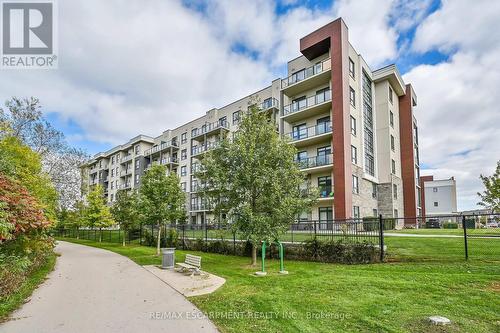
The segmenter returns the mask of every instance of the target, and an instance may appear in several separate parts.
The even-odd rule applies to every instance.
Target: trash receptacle
[[[173,269],[175,264],[175,248],[163,248],[161,249],[162,255],[162,263],[161,268],[164,269]]]

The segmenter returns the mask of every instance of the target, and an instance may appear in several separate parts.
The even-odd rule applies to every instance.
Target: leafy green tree
[[[139,221],[138,204],[138,195],[136,191],[128,192],[124,190],[119,190],[116,195],[116,200],[111,208],[111,212],[115,220],[119,225],[121,230],[124,232],[123,243],[122,245],[125,246],[125,240],[130,231],[137,227]]]
[[[481,200],[478,204],[482,206],[487,208],[491,208],[494,213],[500,212],[500,160],[497,163],[496,169],[493,175],[489,176],[480,175],[480,178],[483,183],[485,190],[481,193],[477,193]]]
[[[11,136],[4,136],[0,141],[0,172],[7,176],[18,181],[41,203],[45,216],[52,222],[56,221],[57,193],[49,177],[42,169],[42,162],[39,154],[35,152],[16,138]]]
[[[158,228],[157,241],[157,255],[161,254],[160,253],[161,228],[169,221],[170,223],[185,217],[185,194],[181,188],[178,176],[172,172],[167,176],[166,166],[156,165],[151,167],[142,178],[142,182],[140,190],[140,198],[139,203],[141,217],[148,223],[156,224]]]
[[[103,196],[103,188],[99,184],[92,190],[91,190],[87,197],[87,204],[84,215],[87,226],[93,228],[98,228],[100,231],[99,242],[103,241],[102,240],[102,228],[113,226],[115,222],[112,216],[109,207],[105,203]]]
[[[265,113],[254,107],[243,118],[240,124],[238,132],[232,140],[224,139],[219,149],[209,152],[202,162],[203,172],[196,174],[200,181],[208,185],[202,192],[202,196],[213,208],[216,217],[221,217],[225,215],[232,221],[234,228],[247,238],[253,245],[252,258],[252,264],[256,265],[256,248],[263,240],[268,242],[278,240],[283,233],[287,231],[290,225],[298,214],[309,209],[314,202],[313,195],[309,195],[300,190],[300,186],[305,183],[305,178],[294,161],[296,154],[296,149],[280,137],[273,124]]]

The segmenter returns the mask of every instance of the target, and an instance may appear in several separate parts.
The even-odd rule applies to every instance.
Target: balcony
[[[203,165],[199,163],[193,163],[191,167],[191,174],[193,174],[200,173],[205,171]]]
[[[196,212],[209,211],[210,209],[209,205],[205,203],[199,203],[195,204],[191,204],[190,209],[191,207],[191,212]]]
[[[146,156],[152,155],[159,152],[172,148],[173,150],[177,150],[178,149],[178,145],[177,141],[173,140],[175,141],[170,141],[164,142],[159,145],[153,147],[145,151],[144,154]]]
[[[178,158],[176,157],[169,157],[162,159],[160,163],[161,165],[165,165],[178,164]]]
[[[296,72],[281,81],[281,88],[284,93],[289,96],[293,96],[299,93],[299,92],[308,90],[318,86],[319,85],[329,82],[330,78],[331,66],[331,59],[329,58],[320,63]]]
[[[279,103],[277,99],[273,98],[269,98],[265,100],[261,103],[255,106],[262,111],[267,111],[273,109],[279,109]],[[251,107],[247,108],[250,109],[250,108]]]
[[[229,123],[224,120],[220,120],[215,122],[203,125],[196,133],[192,135],[192,139],[196,140],[208,135],[216,133],[218,130],[225,131],[229,131]]]
[[[303,171],[311,172],[322,171],[327,170],[331,168],[333,164],[333,154],[328,154],[326,155],[320,155],[308,158],[299,159],[295,161],[299,167]]]
[[[301,129],[295,130],[291,132],[284,135],[292,141],[289,142],[293,144],[297,147],[301,147],[310,145],[318,143],[332,137],[332,122],[325,122],[313,126]]]
[[[191,185],[191,192],[196,192],[203,191],[209,188],[209,185],[205,183],[192,182]]]
[[[109,182],[109,176],[102,176],[104,177],[100,177],[99,180],[99,181],[103,183],[105,182]]]
[[[131,187],[131,183],[124,183],[126,184],[121,184],[119,187],[119,189],[123,190],[130,189]]]
[[[128,169],[120,171],[120,176],[123,177],[129,175],[133,174],[132,173],[133,168],[132,170],[132,168],[128,168]]]
[[[319,194],[319,200],[322,201],[326,201],[333,200],[334,198],[333,186],[332,185],[328,185],[326,186],[321,186],[318,188]]]
[[[98,171],[96,167],[93,167],[95,168],[92,168],[89,170],[89,174],[93,175],[92,174],[97,173],[97,171]]]
[[[205,144],[199,146],[193,147],[191,153],[192,157],[198,156],[202,157],[200,156],[207,151],[217,148],[220,146],[220,141],[216,141],[212,142],[209,142]]]
[[[120,163],[123,164],[124,164],[130,161],[131,159],[132,161],[133,155],[131,154],[129,154],[121,158]]]
[[[283,111],[282,118],[287,121],[290,122],[320,114],[327,112],[331,106],[331,90],[327,90],[323,92],[306,98],[305,99],[297,100],[288,105],[284,106]]]

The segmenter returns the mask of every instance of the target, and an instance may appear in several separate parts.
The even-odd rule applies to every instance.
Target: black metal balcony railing
[[[199,163],[193,163],[191,167],[191,173],[193,174],[197,173],[204,172],[204,167]]]
[[[300,169],[305,169],[323,166],[330,165],[334,162],[333,161],[332,154],[328,154],[324,155],[320,155],[308,158],[296,159],[296,161],[295,161],[298,165]]]
[[[178,162],[178,158],[176,157],[169,157],[162,159],[160,163],[160,164],[164,165],[171,164],[177,164]]]
[[[191,204],[190,209],[191,207],[191,211],[198,211],[209,210],[211,209],[209,204],[205,203],[199,203],[195,204]]]
[[[178,144],[176,140],[172,140],[170,141],[164,142],[159,145],[153,147],[149,149],[144,152],[144,155],[148,156],[161,151],[165,150],[169,148],[178,148]]]
[[[329,185],[325,185],[327,186],[322,186],[318,187],[319,193],[319,197],[322,198],[328,198],[333,197],[333,186]]]
[[[206,134],[218,129],[224,129],[229,130],[229,123],[225,120],[220,120],[215,122],[203,125],[203,126],[191,134],[194,137]]]
[[[281,88],[283,89],[289,86],[309,78],[315,75],[326,71],[330,69],[331,65],[330,58],[329,58],[319,63],[304,69],[296,72],[281,81]]]
[[[332,122],[325,122],[310,127],[298,129],[286,134],[286,137],[290,138],[292,141],[296,141],[314,137],[327,133],[331,133],[332,127]]]
[[[300,100],[299,100],[288,105],[284,106],[283,113],[283,117],[293,113],[309,108],[313,106],[318,105],[331,100],[331,90],[327,90],[323,92]]]
[[[219,141],[215,141],[213,142],[209,142],[209,143],[198,146],[192,148],[191,155],[194,156],[201,154],[209,150],[214,149],[220,146],[220,142]]]

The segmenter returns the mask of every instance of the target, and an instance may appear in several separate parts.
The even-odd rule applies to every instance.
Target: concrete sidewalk
[[[127,258],[106,250],[59,241],[56,250],[62,255],[58,258],[55,270],[49,275],[49,279],[34,292],[30,301],[12,315],[12,320],[0,325],[0,332],[35,332],[39,333],[52,332],[217,332],[216,327],[192,304],[176,291],[152,274]]]

